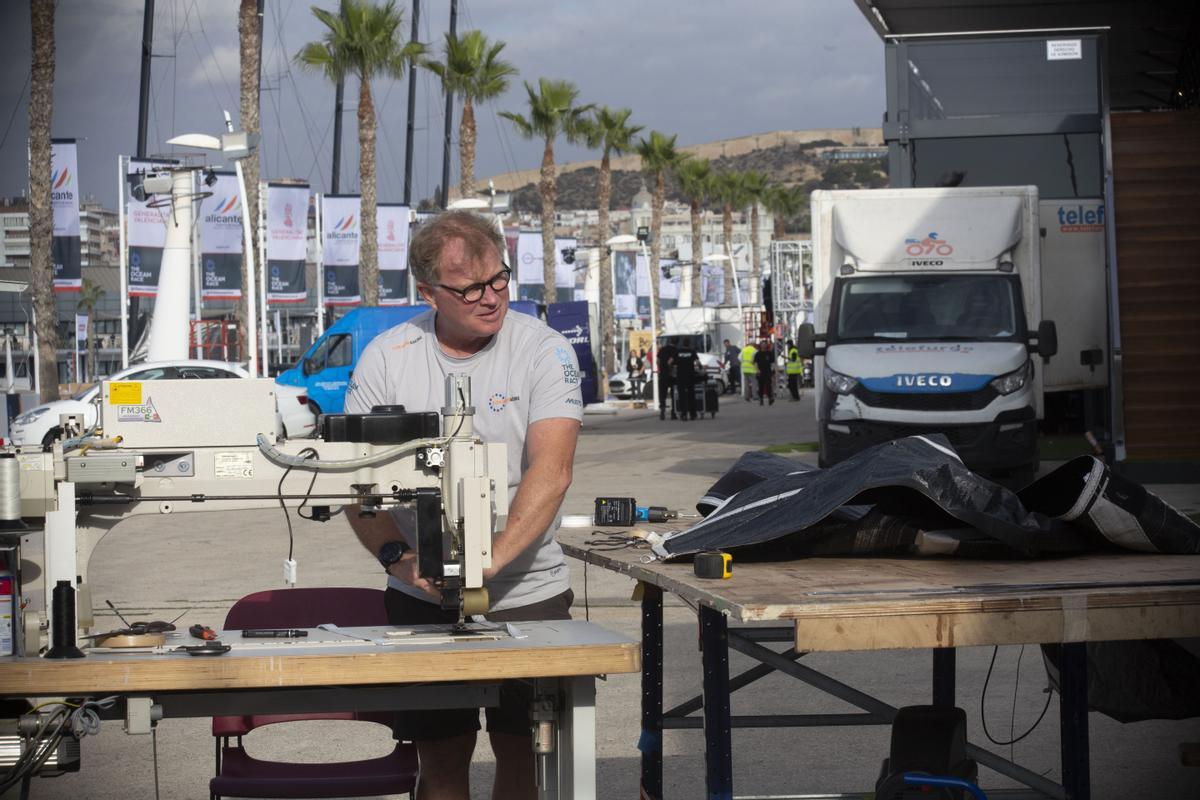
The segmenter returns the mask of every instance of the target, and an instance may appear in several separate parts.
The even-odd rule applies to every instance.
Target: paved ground
[[[286,529],[279,509],[239,514],[196,514],[127,520],[103,541],[91,563],[96,605],[108,599],[132,613],[170,619],[182,612],[181,627],[199,621],[218,628],[231,602],[246,593],[280,585],[280,564],[287,551]],[[567,513],[589,513],[595,495],[632,495],[645,502],[687,509],[741,452],[774,443],[813,440],[812,402],[780,402],[765,408],[729,398],[716,418],[690,422],[660,422],[652,412],[625,410],[613,416],[588,416],[576,463],[575,481],[564,506]],[[171,720],[161,725],[156,739],[122,735],[119,723],[106,723],[104,734],[84,742],[84,773],[34,782],[33,798],[155,798],[154,744],[161,798],[204,798],[212,768],[213,745],[206,720]],[[782,796],[868,790],[889,747],[887,728],[738,731],[734,744],[735,788],[739,795]],[[1198,721],[1119,724],[1096,714],[1090,715],[1094,798],[1200,798],[1200,770],[1178,767],[1177,745],[1200,740]],[[1001,647],[985,698],[983,688],[992,648],[967,648],[959,653],[959,701],[969,712],[972,741],[985,742],[980,720],[981,700],[992,735],[1003,740],[1029,727],[1045,704],[1045,677],[1038,648]],[[612,676],[598,688],[599,798],[638,797],[639,676]],[[895,705],[928,701],[930,655],[927,651],[810,655],[804,662]],[[378,567],[356,542],[343,519],[323,525],[294,521],[300,585],[382,585]],[[256,732],[248,741],[253,753],[299,760],[335,760],[383,754],[390,745],[383,729],[346,723],[309,723],[283,737],[270,730]],[[629,579],[589,568],[585,596],[583,567],[572,564],[578,617],[587,597],[590,619],[637,638],[639,618]],[[675,705],[699,691],[696,616],[677,601],[666,609],[667,663],[666,702]],[[734,696],[734,714],[835,712],[850,709],[790,680],[775,675]],[[665,737],[666,785],[670,798],[703,797],[703,739],[700,731],[671,731]],[[1059,777],[1057,702],[1029,738],[1010,748],[992,748],[1053,779]],[[473,776],[476,798],[488,797],[493,758],[481,740]],[[1155,487],[1177,507],[1200,512],[1200,486]],[[1012,783],[985,772],[985,788],[1012,787]],[[733,671],[748,662],[733,653]]]

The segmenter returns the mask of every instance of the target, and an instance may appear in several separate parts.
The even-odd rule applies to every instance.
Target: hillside
[[[773,182],[791,186],[800,185],[810,191],[817,188],[854,188],[886,185],[886,160],[878,159],[862,162],[831,161],[821,158],[819,154],[830,147],[863,146],[881,147],[881,132],[876,128],[771,133],[679,148],[686,152],[709,159],[717,171],[759,170],[770,175]],[[595,208],[599,161],[593,160],[560,165],[557,180],[557,207],[562,210]],[[540,196],[537,189],[538,170],[527,170],[492,177],[497,191],[510,191],[513,211],[540,213]],[[613,159],[612,208],[629,208],[644,179],[636,155]],[[667,198],[682,202],[686,201],[673,178],[668,178]],[[479,179],[479,184],[486,184],[487,177]]]

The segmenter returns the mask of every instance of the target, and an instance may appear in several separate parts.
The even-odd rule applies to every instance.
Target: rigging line
[[[402,187],[403,183],[396,159],[392,156],[396,151],[388,131],[388,126],[380,123],[378,127],[382,130],[389,156],[387,160],[388,164],[391,168],[391,177],[395,177],[396,183],[391,190],[393,196],[399,194],[395,187]],[[382,101],[378,106],[379,110],[377,123],[385,117],[384,112],[392,92],[398,81],[391,81]],[[377,165],[379,160],[377,157]]]
[[[31,77],[31,70],[27,75],[25,83],[15,103],[3,136],[0,140],[0,151],[5,143],[11,130],[13,122],[21,105],[27,91]]]
[[[218,110],[223,108],[221,100],[217,94],[212,82],[208,75],[203,58],[196,43],[195,38],[189,31],[188,37],[191,42],[199,64]]]
[[[200,29],[202,35],[213,57],[214,66],[232,102],[234,102],[240,98],[240,75],[239,78],[239,91],[236,93],[232,90],[221,69],[219,61],[216,52],[209,39],[201,17],[200,11],[196,9],[196,21]],[[197,0],[192,0],[192,7],[196,8],[196,4]]]
[[[313,173],[318,167],[325,140],[332,126],[332,118],[328,118],[319,142],[314,143],[312,136],[313,125],[312,118],[304,104],[303,97],[296,82],[291,60],[287,59],[285,63],[287,76],[295,95],[297,104],[312,154],[310,167],[305,179],[311,183]],[[286,43],[283,38],[283,25],[279,24],[276,29],[277,39],[279,40],[281,49],[286,53],[287,49]],[[322,174],[318,171],[318,177]]]
[[[172,3],[171,13],[172,17],[173,43],[172,57],[173,55],[172,68],[171,123],[171,131],[176,130],[177,91],[178,67],[178,44],[182,34],[178,32],[177,9],[177,3]]]

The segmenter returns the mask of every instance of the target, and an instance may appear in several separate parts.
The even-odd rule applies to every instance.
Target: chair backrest
[[[227,614],[224,625],[225,631],[259,627],[314,628],[327,622],[346,627],[388,625],[383,591],[379,589],[351,587],[310,587],[260,591],[246,596],[236,602]],[[254,715],[213,717],[213,736],[241,736],[256,728],[271,724],[300,720],[359,720],[390,724],[393,712],[326,712],[294,715]]]
[[[383,591],[379,589],[352,587],[312,587],[260,591],[246,596],[236,602],[225,617],[224,629],[231,630],[259,627],[313,628],[326,623],[332,623],[343,627],[388,625]]]

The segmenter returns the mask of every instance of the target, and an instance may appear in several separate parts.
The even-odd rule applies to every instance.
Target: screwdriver
[[[203,640],[209,641],[218,639],[218,635],[215,631],[208,627],[200,624],[195,624],[189,627],[189,632],[192,637]]]

